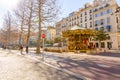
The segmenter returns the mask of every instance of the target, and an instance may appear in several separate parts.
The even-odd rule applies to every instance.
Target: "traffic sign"
[[[42,38],[45,38],[47,36],[44,34],[42,34]]]

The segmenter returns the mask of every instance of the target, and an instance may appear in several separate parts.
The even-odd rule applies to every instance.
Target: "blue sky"
[[[63,17],[67,17],[69,14],[70,13],[74,11],[79,10],[80,7],[83,7],[86,2],[92,3],[94,1],[92,0],[59,0],[60,2],[60,4],[58,5],[60,5],[62,9],[61,14],[61,19]],[[4,15],[7,11],[7,10],[11,10],[16,7],[17,4],[19,0],[0,0],[0,27],[2,27],[2,19]],[[120,4],[120,0],[116,0],[118,4],[119,6]]]
[[[62,5],[62,17],[67,17],[69,14],[70,13],[74,11],[79,10],[79,8],[84,6],[84,4],[88,2],[92,4],[93,2],[93,0],[60,0],[60,2]],[[116,0],[119,6],[120,6],[120,0]]]

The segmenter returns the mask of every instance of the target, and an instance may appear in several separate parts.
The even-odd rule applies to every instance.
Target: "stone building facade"
[[[116,9],[119,7],[116,1],[117,0],[94,0],[93,3],[93,4],[86,3],[84,6],[84,8],[81,8],[77,11],[73,11],[75,12],[70,13],[68,17],[64,18],[60,21],[56,23],[56,32],[57,36],[60,36],[61,32],[64,31],[70,30],[74,25],[78,25],[85,28],[96,29],[94,30],[104,29],[104,32],[109,34],[110,36],[110,40],[106,41],[104,41],[101,43],[101,47],[105,49],[120,49],[120,11],[116,12]],[[95,46],[98,47],[98,42],[94,42]]]

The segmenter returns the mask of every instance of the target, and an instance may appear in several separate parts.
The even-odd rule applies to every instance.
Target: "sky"
[[[69,14],[70,13],[74,11],[78,11],[80,9],[78,8],[84,7],[84,4],[87,3],[91,3],[92,4],[94,0],[60,0],[61,5],[62,9],[62,17],[67,17]],[[116,0],[116,1],[120,7],[120,0]]]
[[[18,2],[20,1],[18,0],[0,0],[0,29],[2,26],[2,21],[3,17],[6,13],[7,11],[11,11],[12,10],[16,7]]]
[[[61,18],[66,17],[70,14],[69,13],[73,12],[74,11],[79,10],[79,8],[84,6],[84,4],[88,2],[92,4],[93,0],[59,0],[59,5],[60,5],[62,10],[61,11]],[[3,17],[9,9],[9,11],[10,11],[14,9],[17,5],[17,3],[21,0],[0,0],[0,27],[2,27],[2,21]],[[120,6],[120,0],[116,0],[119,6]]]

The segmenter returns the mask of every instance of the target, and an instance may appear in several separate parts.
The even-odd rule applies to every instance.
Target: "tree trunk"
[[[19,40],[19,45],[21,46],[22,45],[22,41],[23,31],[24,19],[24,10],[22,13],[23,16],[20,18],[22,19],[21,26],[21,30]]]
[[[31,22],[33,11],[32,7],[33,9],[33,2],[31,2],[30,7],[30,12],[28,22],[28,30],[27,39],[26,52],[27,54],[29,51],[29,44],[30,32],[31,26]]]
[[[40,46],[41,34],[41,21],[42,23],[41,18],[41,0],[38,0],[38,5],[39,3],[38,7],[39,11],[38,12],[39,24],[39,30],[38,35],[37,46],[36,53],[38,53],[39,55],[40,51]]]
[[[29,25],[28,30],[27,41],[26,49],[26,53],[30,52],[29,51],[28,47],[29,49],[29,44],[30,32],[30,27]]]

